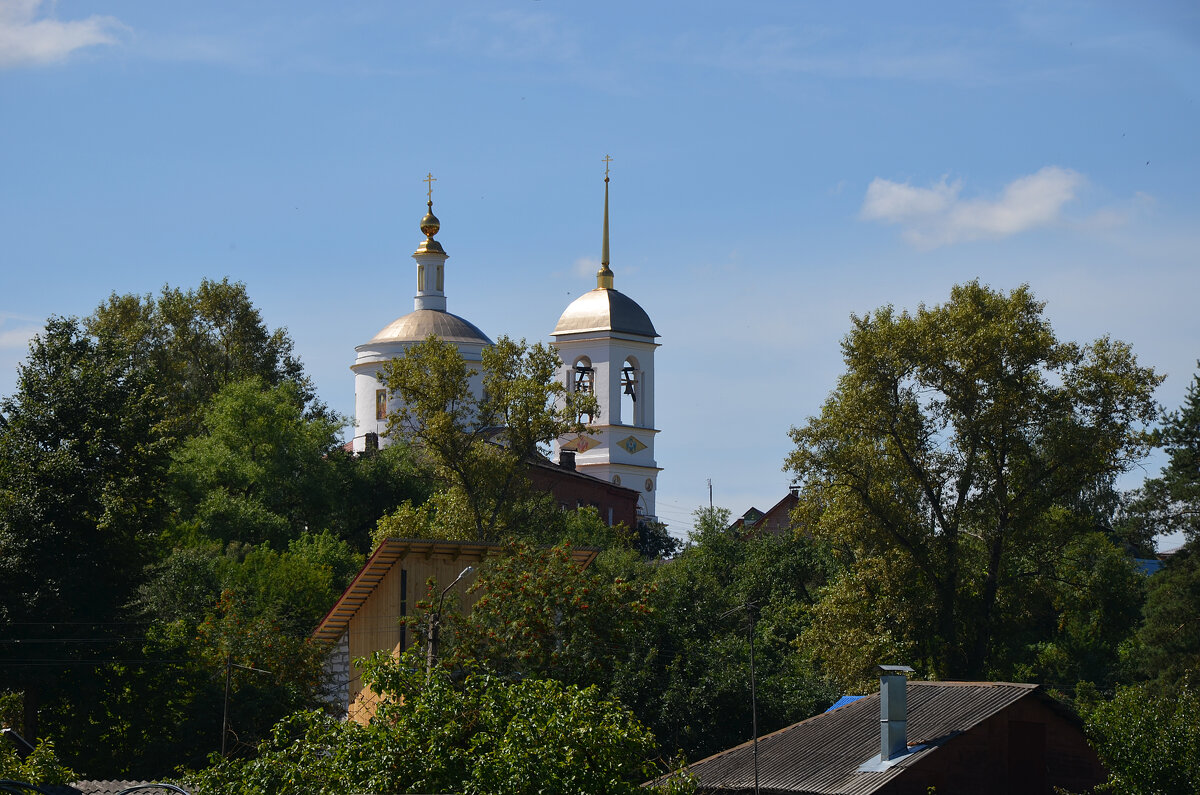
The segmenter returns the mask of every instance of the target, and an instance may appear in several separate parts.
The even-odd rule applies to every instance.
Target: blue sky
[[[448,260],[448,307],[488,332],[545,341],[563,307],[593,284],[599,256],[604,154],[612,154],[612,262],[617,287],[643,304],[663,337],[657,356],[659,513],[681,532],[713,481],[715,501],[737,512],[773,504],[786,490],[787,429],[817,412],[842,369],[839,345],[853,313],[944,301],[953,284],[975,278],[1002,290],[1029,282],[1061,337],[1083,341],[1111,333],[1168,376],[1157,396],[1167,407],[1179,406],[1200,356],[1200,190],[1200,6],[1190,2],[1076,3],[525,2],[193,3],[0,0],[0,393],[11,393],[27,342],[49,315],[86,315],[112,291],[145,293],[227,276],[244,282],[270,325],[287,327],[325,402],[347,414],[353,410],[353,348],[412,307],[413,263],[428,171],[437,177],[434,198]],[[1161,463],[1153,460],[1124,481],[1132,486]]]

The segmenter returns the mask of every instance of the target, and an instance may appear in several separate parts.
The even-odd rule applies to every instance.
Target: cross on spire
[[[437,180],[432,176],[431,171],[424,180],[427,182],[428,188],[427,197],[431,205],[432,199],[432,183]]]
[[[602,162],[605,162],[606,166],[605,177],[605,181],[608,182],[609,178],[609,164],[613,161],[610,155],[606,154],[605,158],[602,159]]]

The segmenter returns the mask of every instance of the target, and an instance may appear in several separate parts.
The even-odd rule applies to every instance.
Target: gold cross
[[[431,203],[432,199],[432,182],[437,181],[430,172],[424,180],[428,185],[428,199]]]
[[[607,182],[609,175],[609,165],[612,161],[611,156],[606,154],[605,158],[601,161],[606,163],[606,169],[605,176]]]

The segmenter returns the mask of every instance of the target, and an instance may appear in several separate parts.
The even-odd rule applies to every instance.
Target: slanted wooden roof
[[[400,538],[383,540],[345,591],[311,634],[314,639],[335,643],[345,631],[351,619],[396,562],[411,557],[430,559],[436,557],[463,561],[465,565],[482,561],[487,555],[503,553],[504,545],[494,542],[482,542]],[[571,555],[581,568],[586,568],[595,558],[600,550],[592,547],[573,547]]]
[[[879,696],[877,692],[758,739],[759,783],[761,793],[812,793],[824,795],[869,795],[903,773],[905,769],[936,751],[939,746],[1006,709],[1019,700],[1040,692],[1037,685],[995,682],[907,682],[907,738],[910,748],[922,745],[883,770],[860,771],[860,766],[872,759],[878,759],[880,752]],[[747,742],[690,765],[686,771],[696,777],[700,792],[754,792],[754,764],[752,743]]]

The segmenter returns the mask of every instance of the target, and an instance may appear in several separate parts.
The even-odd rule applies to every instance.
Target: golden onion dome
[[[430,238],[437,234],[440,229],[440,224],[439,220],[432,212],[432,201],[428,202],[428,211],[421,220],[420,227],[421,232]]]

